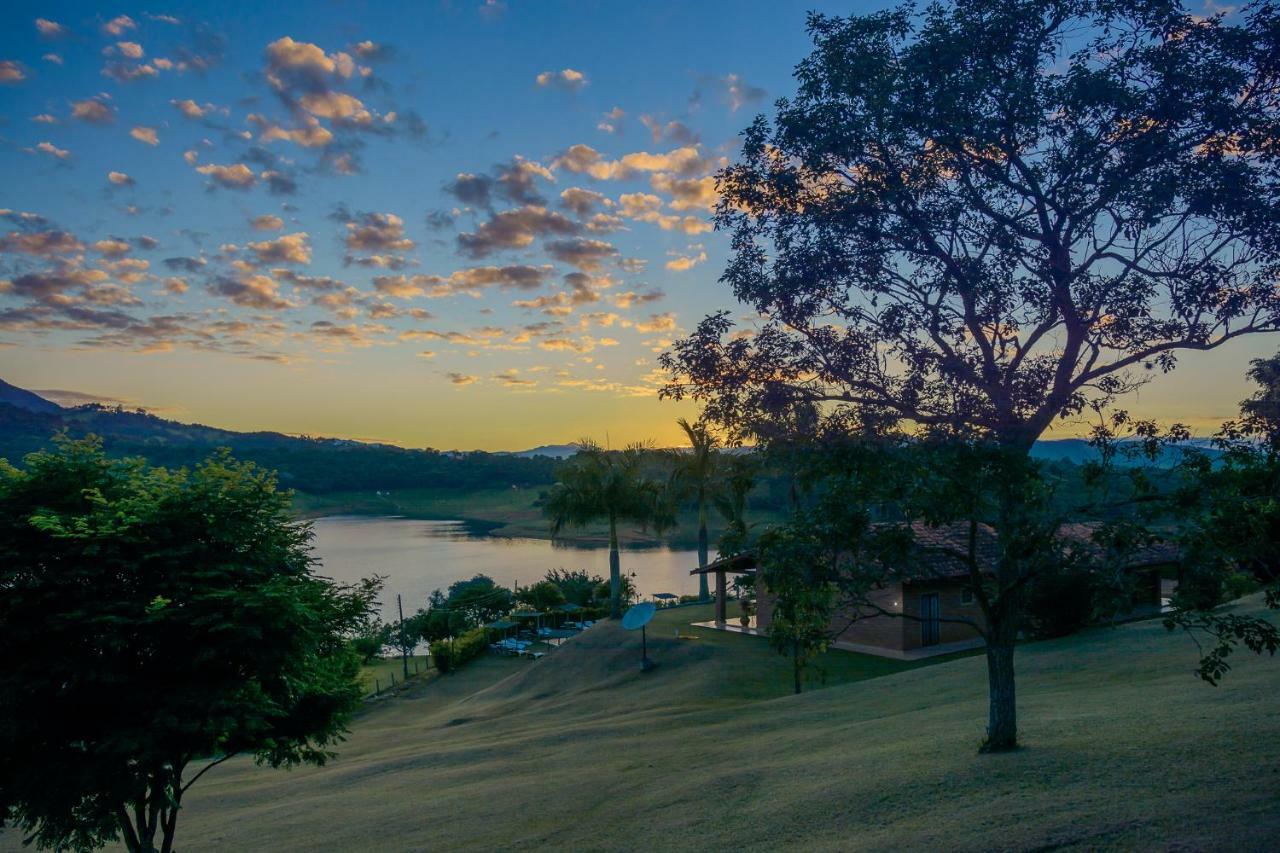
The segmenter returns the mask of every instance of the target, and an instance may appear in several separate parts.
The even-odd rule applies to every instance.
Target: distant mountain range
[[[575,444],[543,445],[524,450],[494,453],[405,449],[391,445],[367,443],[347,439],[300,437],[273,432],[241,432],[163,419],[142,411],[93,405],[64,407],[33,392],[0,380],[0,456],[16,461],[29,452],[47,445],[51,435],[64,428],[71,436],[92,433],[102,436],[109,450],[145,455],[156,464],[192,464],[214,447],[229,446],[239,455],[280,469],[284,480],[295,476],[304,458],[328,451],[344,451],[344,461],[354,456],[384,460],[393,466],[411,459],[431,459],[434,466],[445,459],[506,459],[513,468],[503,480],[524,463],[532,464],[538,481],[550,480],[553,461],[569,458],[578,450]],[[424,472],[395,472],[380,464],[361,474],[334,471],[335,477],[307,476],[307,486],[295,482],[295,488],[325,490],[362,487],[352,482],[368,483],[370,488],[390,488]],[[1078,464],[1099,459],[1097,451],[1083,438],[1039,440],[1031,451],[1036,458]],[[515,481],[525,485],[529,481],[517,475]],[[1160,462],[1169,464],[1173,457],[1169,455]]]
[[[220,447],[229,448],[235,456],[278,472],[281,485],[312,493],[385,489],[421,489],[460,490],[548,485],[554,478],[555,459],[543,455],[519,456],[507,454],[410,449],[346,439],[286,435],[278,432],[240,432],[164,419],[143,410],[88,404],[68,408],[0,380],[0,457],[17,464],[29,453],[49,447],[52,437],[63,431],[74,439],[91,434],[101,437],[106,452],[115,456],[143,456],[153,464],[171,468],[195,466]]]
[[[564,459],[575,455],[578,449],[577,444],[560,444],[556,445],[543,445],[526,450],[509,452],[510,455],[522,458],[544,457],[556,459]]]
[[[28,411],[42,413],[50,413],[60,411],[62,407],[55,403],[29,391],[0,380],[0,404],[8,404]]]

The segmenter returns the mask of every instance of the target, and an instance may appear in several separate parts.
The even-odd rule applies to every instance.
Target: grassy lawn
[[[824,660],[828,687],[791,696],[786,662],[760,638],[692,629],[698,640],[676,640],[675,629],[705,615],[697,607],[661,612],[648,635],[656,670],[639,673],[639,637],[606,621],[539,661],[487,657],[361,714],[335,760],[323,767],[274,772],[238,758],[210,772],[187,796],[178,832],[181,849],[400,850],[650,849],[655,850],[1268,850],[1280,835],[1280,661],[1237,655],[1226,681],[1216,689],[1194,679],[1195,645],[1151,621],[1020,646],[1018,656],[1021,751],[996,757],[977,754],[986,714],[986,662],[977,655],[922,666],[833,652]],[[0,846],[17,850],[18,838],[5,837]]]
[[[697,636],[696,640],[678,641],[682,644],[694,646],[708,658],[707,667],[715,671],[712,690],[707,695],[708,701],[731,703],[784,696],[793,692],[793,678],[790,658],[780,654],[770,647],[766,638],[713,629],[689,627],[690,623],[714,620],[714,604],[663,609],[657,612],[648,629],[650,639],[675,637],[677,631],[686,636]],[[851,683],[981,653],[972,651],[920,661],[904,661],[832,649],[814,661],[806,678],[805,690]],[[737,606],[730,602],[731,613]]]
[[[366,693],[373,693],[377,688],[384,689],[390,687],[393,674],[397,685],[403,681],[403,669],[401,657],[377,659],[361,668],[360,681]],[[411,678],[422,679],[433,674],[434,670],[429,667],[427,655],[414,655],[409,658],[408,667]]]

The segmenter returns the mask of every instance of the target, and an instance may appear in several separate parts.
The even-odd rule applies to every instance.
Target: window
[[[974,600],[974,594],[971,588],[966,587],[962,589],[960,599],[962,604],[967,605],[973,604]]]

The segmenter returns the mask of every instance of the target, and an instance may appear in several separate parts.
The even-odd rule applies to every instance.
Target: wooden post
[[[715,620],[718,626],[724,626],[726,622],[726,572],[722,570],[716,572],[716,585]]]
[[[404,680],[408,680],[408,664],[403,610],[401,599],[401,595],[397,593],[397,605],[399,614],[400,626],[400,640],[402,655],[402,663]]]

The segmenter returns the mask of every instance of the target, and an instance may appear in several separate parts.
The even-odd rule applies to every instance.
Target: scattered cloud
[[[254,230],[261,231],[273,231],[282,229],[284,225],[283,219],[277,215],[269,214],[266,214],[254,217],[250,221],[251,226]]]
[[[415,247],[415,242],[404,235],[404,221],[395,214],[385,213],[363,213],[354,221],[346,223],[346,233],[345,243],[347,250],[355,252],[399,252],[411,250]]]
[[[268,275],[258,273],[233,276],[219,275],[209,283],[208,289],[211,294],[225,298],[240,306],[261,310],[279,310],[292,307],[291,303],[280,296],[277,280]]]
[[[110,171],[107,176],[110,183],[119,186],[130,186],[135,184],[134,179],[126,173],[118,171]]]
[[[48,141],[43,141],[36,144],[33,149],[27,149],[37,153],[46,154],[60,160],[67,160],[70,156],[69,150],[59,148]]]
[[[246,189],[252,186],[256,181],[256,176],[250,168],[241,162],[228,165],[208,164],[196,167],[196,172],[211,179],[213,185],[220,186],[231,189]]]
[[[554,88],[566,91],[578,92],[590,82],[584,73],[570,68],[566,68],[559,71],[543,71],[537,75],[536,82],[539,87],[546,88]]]
[[[626,116],[626,112],[616,105],[612,110],[603,114],[597,125],[597,129],[607,133],[615,134],[622,133],[624,129],[623,120]]]
[[[616,247],[607,242],[588,238],[574,238],[548,242],[545,247],[548,252],[553,258],[587,272],[595,272],[601,269],[604,263],[617,257],[619,253]]]
[[[119,37],[129,30],[135,29],[137,25],[135,21],[127,15],[120,15],[102,25],[102,29],[105,34]]]
[[[115,112],[114,107],[107,103],[105,96],[98,96],[71,102],[71,118],[94,124],[108,124],[114,121]]]
[[[576,234],[582,229],[579,224],[558,213],[539,205],[527,205],[523,207],[499,212],[480,224],[476,231],[460,233],[457,237],[458,248],[461,253],[472,258],[484,258],[500,250],[523,248],[533,243],[536,238],[548,236],[564,236]]]
[[[664,121],[649,114],[643,114],[639,117],[641,122],[650,132],[653,143],[671,142],[683,146],[694,145],[699,142],[699,136],[679,120]]]
[[[58,22],[48,19],[38,17],[35,21],[35,26],[40,36],[49,39],[54,39],[66,36],[69,32],[67,28]]]
[[[305,231],[292,234],[283,235],[273,240],[249,243],[248,248],[256,257],[258,262],[263,264],[286,263],[305,265],[311,263],[311,251],[308,240],[308,235]]]
[[[130,132],[130,136],[135,139],[148,145],[155,146],[159,144],[157,131],[154,127],[142,126],[134,126]]]
[[[728,106],[731,112],[735,112],[744,106],[759,104],[767,94],[764,89],[748,84],[739,74],[731,73],[720,77],[706,76],[699,79],[699,84],[690,98],[690,110],[697,110],[701,105],[704,98],[704,89],[710,90],[717,99]]]
[[[560,195],[560,206],[574,213],[580,219],[585,218],[599,210],[613,206],[613,201],[603,194],[592,190],[576,187],[571,187],[562,191]]]
[[[378,293],[398,299],[410,299],[420,297],[439,298],[464,294],[478,296],[485,288],[496,287],[506,290],[531,290],[542,286],[554,270],[551,266],[510,265],[506,266],[480,266],[458,270],[446,277],[437,275],[386,275],[373,278],[373,286]]]
[[[476,382],[478,377],[457,372],[448,372],[446,375],[450,382],[457,386],[464,386],[472,384]]]
[[[176,108],[184,117],[191,119],[200,119],[205,117],[215,107],[211,104],[202,105],[191,99],[175,99],[170,101],[170,104]]]
[[[697,254],[681,255],[676,255],[673,259],[666,262],[665,268],[672,271],[687,271],[691,269],[695,266],[706,261],[707,257],[706,252],[699,247],[690,247],[698,249]]]
[[[12,60],[0,60],[0,84],[11,84],[18,83],[26,79],[26,75],[24,70],[21,65]]]

